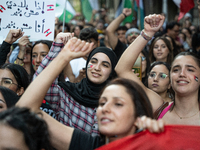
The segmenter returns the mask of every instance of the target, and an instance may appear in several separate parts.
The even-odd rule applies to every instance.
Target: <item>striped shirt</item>
[[[79,129],[94,136],[99,134],[96,113],[96,108],[84,107],[86,106],[81,105],[75,100],[62,88],[58,85],[58,78],[56,78],[49,89],[44,99],[48,102],[53,110],[56,114],[56,119],[62,123],[68,126]],[[64,45],[60,43],[56,43],[54,42],[48,54],[42,61],[38,69],[34,75],[33,79],[35,79],[44,68],[56,57],[63,47]]]

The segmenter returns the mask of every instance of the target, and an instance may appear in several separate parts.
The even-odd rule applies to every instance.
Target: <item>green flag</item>
[[[124,24],[128,22],[131,23],[132,23],[133,19],[133,12],[132,5],[133,7],[132,2],[131,0],[120,0],[118,6],[117,10],[115,14],[115,18],[117,18],[122,12],[124,8],[131,8],[132,10],[132,14],[124,19],[122,23],[122,25],[126,25]]]
[[[82,13],[87,21],[89,22],[91,19],[93,8],[95,10],[99,10],[98,1],[99,0],[81,0]]]
[[[133,11],[132,7],[133,8],[132,0],[124,0],[123,3],[124,8],[131,8],[132,9],[132,12],[131,15],[130,15],[124,19],[123,23],[121,24],[124,24],[128,22],[128,23],[132,23],[133,15]]]
[[[66,23],[70,21],[74,16],[76,13],[72,6],[71,5],[68,0],[65,2],[65,0],[56,0],[56,17],[58,17],[60,21],[63,21],[64,15],[64,11],[65,13],[65,21]]]

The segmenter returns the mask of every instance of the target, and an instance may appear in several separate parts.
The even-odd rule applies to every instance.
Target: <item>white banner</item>
[[[42,39],[47,40],[52,40],[54,39],[54,35],[55,13],[55,5],[56,1],[54,0],[11,0],[7,1],[5,0],[1,0],[0,5],[0,40],[5,38],[7,35],[10,29],[21,29],[21,30],[26,33],[23,35],[29,35],[31,41],[34,41]]]

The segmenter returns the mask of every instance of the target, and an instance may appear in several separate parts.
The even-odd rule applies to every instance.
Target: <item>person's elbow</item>
[[[109,36],[110,35],[114,35],[115,30],[114,32],[111,27],[108,26],[105,31],[107,32],[105,33]]]

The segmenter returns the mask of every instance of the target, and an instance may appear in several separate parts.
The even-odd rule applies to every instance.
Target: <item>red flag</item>
[[[47,29],[44,33],[46,34],[46,38],[49,34],[53,33],[49,30],[51,29]]]
[[[189,10],[193,8],[195,4],[194,5],[194,0],[181,0],[180,7],[180,11],[178,19],[178,21],[181,20],[181,19]]]
[[[53,9],[54,5],[47,5],[47,11],[53,11],[54,9],[54,7]]]
[[[1,5],[0,6],[0,12],[3,12],[3,10],[7,10]]]
[[[164,132],[158,134],[156,133],[151,133],[147,130],[142,132],[135,135],[128,136],[124,138],[120,139],[98,148],[97,150],[148,150],[199,150],[200,148],[200,141],[199,143],[200,135],[200,127],[198,126],[194,126],[174,125],[166,125],[165,128]]]

